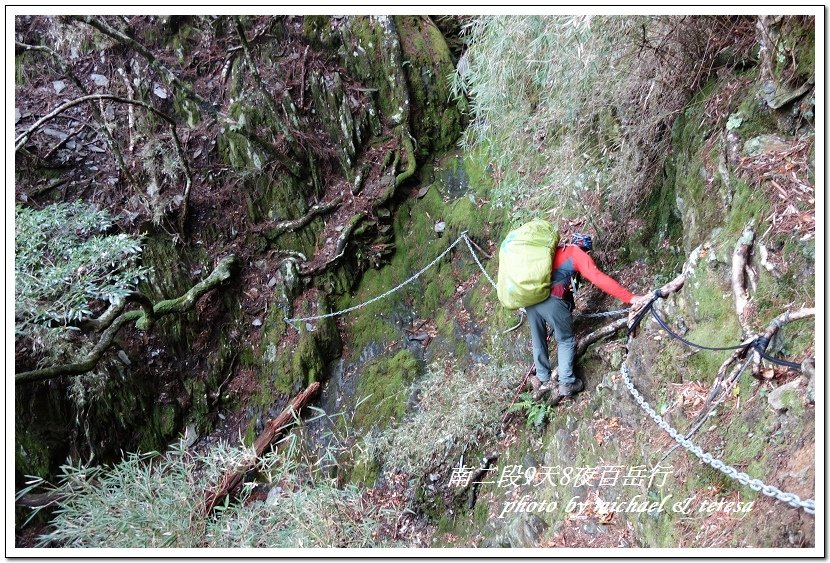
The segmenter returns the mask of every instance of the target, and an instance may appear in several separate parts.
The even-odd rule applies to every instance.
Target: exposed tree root
[[[274,239],[287,232],[294,231],[303,227],[312,221],[316,216],[330,212],[342,204],[344,196],[342,194],[329,202],[319,203],[311,207],[307,213],[302,217],[292,220],[282,221],[267,229],[269,238]],[[264,229],[267,227],[260,227]]]
[[[747,321],[747,306],[750,300],[747,284],[749,279],[754,287],[754,271],[752,267],[750,258],[755,237],[755,232],[752,225],[748,225],[736,244],[733,254],[732,263],[731,285],[735,299],[735,308],[744,338],[752,332]]]

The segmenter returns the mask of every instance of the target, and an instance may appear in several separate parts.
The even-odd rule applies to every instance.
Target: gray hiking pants
[[[575,381],[573,370],[573,365],[575,353],[575,338],[573,332],[573,321],[571,313],[571,305],[566,301],[551,295],[545,301],[526,308],[531,333],[536,374],[540,381],[545,382],[551,378],[551,369],[547,341],[548,327],[553,327],[557,344],[558,366],[558,379],[559,385],[569,385]]]

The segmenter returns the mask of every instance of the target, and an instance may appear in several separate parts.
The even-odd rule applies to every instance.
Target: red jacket
[[[570,290],[570,282],[575,273],[578,273],[601,290],[627,304],[631,302],[634,295],[609,276],[599,270],[589,255],[575,244],[557,248],[554,254],[552,276],[552,285],[551,294],[561,298]]]

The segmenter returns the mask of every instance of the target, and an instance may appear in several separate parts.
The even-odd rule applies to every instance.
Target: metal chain
[[[752,490],[761,492],[765,495],[786,503],[795,508],[801,508],[809,514],[815,515],[815,499],[802,500],[797,494],[784,492],[772,485],[767,485],[757,478],[753,478],[705,452],[698,446],[694,444],[667,423],[650,405],[635,388],[631,380],[626,359],[621,366],[621,373],[626,387],[635,400],[650,417],[679,444],[704,462],[745,486],[749,486]]]
[[[623,309],[617,310],[604,312],[592,313],[580,314],[574,316],[577,318],[597,318],[604,317],[621,316],[629,313],[629,309]]]
[[[287,323],[292,324],[296,322],[319,320],[333,317],[345,314],[356,310],[378,301],[394,293],[410,283],[414,281],[438,262],[452,250],[462,239],[466,239],[466,230],[458,238],[430,263],[409,278],[403,282],[382,294],[375,297],[365,302],[348,308],[343,310],[322,315],[289,319],[283,318]]]

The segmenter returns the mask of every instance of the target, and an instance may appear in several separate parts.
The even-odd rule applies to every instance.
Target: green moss
[[[698,270],[698,278],[693,280],[690,285],[695,324],[686,336],[688,340],[709,347],[725,347],[740,344],[741,330],[734,309],[734,303],[731,291],[722,285],[721,280],[705,271],[702,265]],[[697,376],[706,381],[713,379],[721,364],[729,355],[730,351],[708,351],[691,355],[688,365],[697,372]]]
[[[256,427],[257,423],[257,417],[252,417],[246,426],[244,434],[242,438],[244,444],[249,447],[253,445],[258,435]]]
[[[381,469],[379,464],[373,460],[363,460],[355,465],[349,473],[348,478],[348,482],[361,485],[372,488],[380,475]]]
[[[790,414],[797,418],[803,417],[805,410],[804,404],[797,392],[793,390],[788,390],[781,394],[781,400],[782,404],[788,412]]]
[[[374,360],[364,367],[359,377],[356,394],[362,401],[355,410],[354,423],[357,428],[367,429],[376,424],[386,425],[390,420],[399,420],[406,410],[405,390],[414,381],[420,370],[417,359],[407,350],[402,350],[393,357]]]
[[[762,225],[770,212],[770,204],[763,192],[757,188],[749,186],[744,180],[734,179],[735,190],[729,211],[726,217],[725,226],[721,234],[721,238],[733,243],[739,238],[747,224]]]
[[[172,38],[170,44],[180,63],[184,61],[192,48],[198,44],[198,35],[192,25],[184,24],[179,27],[178,30]]]
[[[742,119],[741,125],[737,130],[743,140],[745,141],[762,134],[777,130],[778,126],[774,112],[769,111],[766,102],[754,90],[750,90],[739,105],[736,112]]]
[[[177,91],[174,96],[173,102],[175,113],[183,119],[184,119],[190,128],[194,128],[201,122],[201,113],[198,105],[185,91]]]
[[[405,62],[403,66],[409,88],[411,118],[410,122],[418,149],[418,157],[422,159],[435,152],[440,152],[450,149],[457,140],[461,131],[462,119],[457,107],[446,107],[446,100],[450,100],[452,94],[446,77],[454,70],[451,53],[442,34],[429,18],[418,16],[395,16],[395,21]]]
[[[26,59],[28,56],[27,52],[25,52],[15,56],[15,83],[17,86],[21,86],[25,85],[26,81],[26,74],[25,69]]]
[[[196,379],[190,379],[185,381],[185,386],[191,400],[191,405],[188,416],[196,425],[197,430],[200,434],[209,432],[211,429],[211,422],[209,416],[209,408],[207,398],[208,389],[204,381]]]
[[[330,44],[332,40],[332,34],[330,17],[321,15],[308,15],[303,17],[303,34],[306,39],[313,44],[321,46],[325,46]]]
[[[26,428],[19,426],[16,419],[15,430],[15,471],[22,475],[27,475],[47,477],[55,470],[54,463],[64,461],[52,459],[58,447]]]
[[[693,98],[683,113],[679,115],[672,129],[672,154],[666,164],[667,177],[658,195],[649,200],[652,210],[649,214],[651,227],[646,229],[644,241],[650,241],[652,246],[661,238],[671,238],[677,234],[677,228],[671,230],[672,216],[677,214],[672,208],[676,208],[682,218],[684,255],[706,240],[709,235],[723,220],[723,205],[712,205],[713,195],[727,200],[726,187],[714,169],[718,160],[718,151],[723,149],[716,143],[708,147],[710,129],[704,125],[710,124],[708,116],[704,113],[708,100],[719,94],[719,90],[728,86],[728,80],[712,80]],[[671,204],[669,209],[659,209],[654,206]]]
[[[738,425],[732,425],[727,434],[723,458],[728,464],[741,464],[756,460],[765,450],[767,443],[766,437],[760,432],[748,425],[745,420],[741,420]]]
[[[139,433],[138,450],[143,452],[154,451],[163,451],[168,443],[176,438],[179,432],[180,424],[180,412],[177,404],[154,405],[150,418],[141,429]]]
[[[255,366],[259,364],[259,359],[254,352],[253,347],[249,344],[247,344],[242,346],[239,357],[240,365],[247,367]]]
[[[312,332],[302,326],[296,345],[289,347],[279,347],[279,341],[283,331],[267,330],[261,344],[262,370],[262,382],[266,387],[285,394],[294,394],[314,381],[320,381],[324,378],[327,364],[338,355],[342,346],[337,328],[331,318],[315,322]],[[265,399],[272,403],[273,398],[269,395]]]

